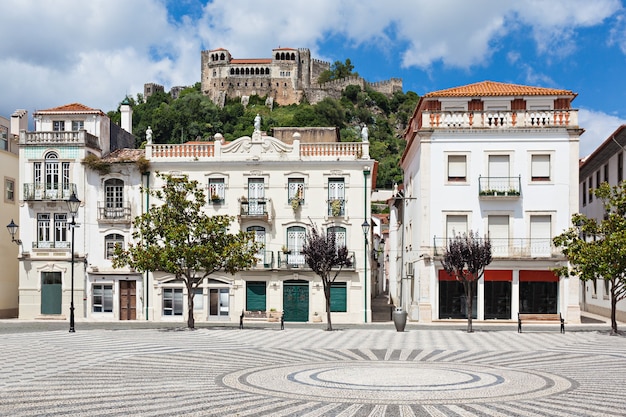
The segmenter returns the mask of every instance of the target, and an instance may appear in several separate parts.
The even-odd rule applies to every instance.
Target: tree
[[[348,77],[352,75],[358,76],[358,73],[353,73],[354,65],[352,65],[351,61],[348,57],[343,64],[341,61],[336,61],[331,65],[330,69],[322,72],[318,78],[318,83],[321,84],[330,81]]]
[[[473,286],[483,275],[486,266],[490,264],[492,260],[491,243],[488,238],[480,238],[477,231],[475,235],[471,230],[470,232],[462,235],[457,235],[448,241],[442,261],[442,266],[447,273],[463,284],[466,298],[466,312],[468,321],[467,328],[468,333],[473,332],[472,323]]]
[[[569,266],[564,266],[554,271],[561,276],[577,276],[584,282],[598,279],[608,281],[610,285],[611,319],[611,335],[619,335],[616,318],[616,306],[619,301],[626,298],[626,180],[617,185],[612,187],[605,182],[593,191],[596,197],[603,201],[605,213],[603,220],[599,221],[581,214],[573,214],[572,219],[572,227],[553,239],[555,246],[563,248],[563,254],[569,259]]]
[[[151,208],[145,213],[135,218],[133,222],[133,241],[125,250],[118,246],[113,257],[114,268],[128,266],[138,271],[159,271],[169,273],[185,283],[188,299],[188,315],[187,324],[190,329],[194,329],[193,305],[194,291],[209,276],[215,272],[222,271],[233,274],[240,270],[250,268],[256,261],[255,254],[261,249],[259,244],[254,242],[254,234],[241,231],[235,234],[227,232],[233,218],[227,216],[208,216],[202,210],[207,201],[203,189],[199,187],[197,181],[191,181],[185,176],[175,176],[164,174],[157,174],[157,178],[161,178],[166,182],[162,189],[144,190],[151,196],[163,202],[161,206]]]
[[[311,224],[302,249],[301,253],[305,255],[305,259],[307,264],[322,280],[325,299],[326,303],[327,325],[327,330],[332,331],[330,301],[331,303],[331,288],[332,284],[338,276],[344,266],[348,267],[352,265],[346,246],[336,246],[335,233],[326,233],[319,231],[315,225]]]

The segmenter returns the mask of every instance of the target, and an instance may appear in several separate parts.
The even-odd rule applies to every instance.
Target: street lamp
[[[13,219],[11,219],[11,222],[6,226],[9,233],[10,233],[12,240],[12,242],[15,242],[18,246],[22,244],[22,241],[19,239],[15,239],[15,235],[19,226],[15,224]]]
[[[75,328],[74,307],[74,230],[76,226],[75,217],[77,214],[81,201],[76,197],[75,193],[72,193],[70,197],[67,201],[67,206],[72,218],[70,225],[71,231],[71,293],[70,316],[70,327],[69,332],[75,332]]]
[[[365,244],[364,263],[365,270],[364,273],[364,315],[365,319],[364,320],[366,324],[367,322],[367,268],[368,246],[368,236],[370,225],[365,219],[361,226],[363,231]]]

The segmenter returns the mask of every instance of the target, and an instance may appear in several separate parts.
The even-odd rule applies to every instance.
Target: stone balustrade
[[[47,131],[33,132],[21,131],[19,141],[20,145],[44,145],[48,146],[53,145],[63,145],[74,144],[79,145],[83,144],[94,149],[100,149],[99,144],[98,137],[91,134],[84,130],[80,130],[78,131]]]
[[[577,110],[542,110],[540,111],[469,111],[465,112],[447,111],[436,111],[432,112],[426,111],[422,112],[421,128],[536,128],[559,127],[578,127],[578,115]]]

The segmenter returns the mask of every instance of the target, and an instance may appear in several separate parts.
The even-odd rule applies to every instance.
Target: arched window
[[[345,246],[347,246],[346,241],[346,230],[344,227],[334,226],[333,227],[329,227],[327,230],[327,236],[329,236],[334,235],[335,241],[335,247],[337,248]]]
[[[258,75],[259,75],[260,71],[259,68],[256,68],[255,70],[255,74]]]
[[[253,232],[255,235],[255,242],[260,244],[264,246],[257,252],[256,256],[258,260],[258,263],[261,263],[265,265],[269,263],[271,259],[267,259],[266,254],[265,248],[266,240],[266,232],[264,227],[258,226],[251,226],[247,228],[247,232]]]
[[[231,68],[230,70],[230,74],[233,75],[235,74],[235,69]]]
[[[118,244],[124,250],[124,237],[120,234],[113,233],[105,236],[105,259],[112,259],[114,254],[115,249]]]
[[[245,69],[245,74],[248,75],[250,74],[250,69],[248,68]]]
[[[105,201],[102,214],[104,219],[122,219],[125,217],[124,198],[124,182],[119,179],[109,179],[104,182]]]
[[[276,53],[275,59],[278,60],[280,60],[280,54],[278,53]]]
[[[240,73],[240,71],[238,67],[235,71],[236,75],[239,75]]]
[[[223,52],[220,57],[220,60],[225,60],[225,55]]]
[[[285,56],[284,52],[282,53],[281,54],[281,60],[285,60]]]
[[[291,55],[291,60],[295,60],[295,55],[293,52]]]

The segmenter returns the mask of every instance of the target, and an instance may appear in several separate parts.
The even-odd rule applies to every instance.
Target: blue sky
[[[268,58],[275,47],[310,48],[313,57],[332,62],[350,58],[357,72],[370,82],[396,77],[403,79],[404,90],[420,94],[485,80],[568,89],[578,94],[574,104],[579,110],[579,123],[586,131],[581,140],[581,156],[589,154],[620,125],[626,123],[626,10],[623,0],[472,0],[314,0],[89,0],[57,0],[50,2],[31,0],[3,0],[0,5],[3,22],[0,28],[0,115],[7,117],[17,108],[33,111],[76,102],[105,111],[114,110],[126,94],[134,96],[143,91],[143,83],[155,82],[165,86],[190,85],[200,80],[200,52],[206,49],[227,48],[235,58]]]

